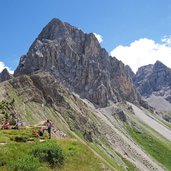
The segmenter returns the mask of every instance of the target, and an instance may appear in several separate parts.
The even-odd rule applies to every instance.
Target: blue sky
[[[167,54],[167,59],[171,55],[170,48],[170,44],[165,45],[170,41],[171,29],[171,0],[0,0],[0,19],[1,23],[0,30],[0,65],[2,68],[2,61],[4,66],[8,66],[11,70],[15,70],[18,64],[21,55],[27,53],[29,47],[45,25],[53,18],[58,18],[75,26],[81,29],[85,32],[93,32],[102,35],[103,39],[101,46],[105,48],[110,53],[112,50],[114,56],[118,55],[118,60],[121,59],[126,63],[123,58],[126,58],[130,63],[130,59],[139,61],[139,59],[131,58],[128,53],[138,55],[131,51],[137,51],[138,54],[137,46],[144,46],[143,43],[147,44],[152,40],[151,48],[161,47],[165,46],[169,48]],[[145,64],[149,62],[147,56],[149,55],[145,54],[147,59]],[[124,57],[124,56],[123,50],[128,56]],[[138,65],[136,64],[134,71],[136,71]],[[164,40],[164,35],[166,39],[165,42],[160,40]],[[160,53],[156,53],[156,55],[162,54],[160,50]],[[147,42],[143,42],[142,40],[147,40]],[[138,42],[135,47],[136,40]],[[164,62],[168,64],[168,61]],[[122,55],[122,58],[119,56]]]

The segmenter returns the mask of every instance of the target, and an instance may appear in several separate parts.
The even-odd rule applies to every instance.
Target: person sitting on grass
[[[7,118],[6,120],[5,118],[5,120],[2,125],[2,129],[10,129],[10,125]]]
[[[42,129],[38,131],[39,135],[39,136],[43,136],[44,134],[44,130],[45,132],[46,128],[42,128]]]
[[[19,130],[19,124],[17,123],[10,129],[14,129]]]
[[[41,128],[39,131],[35,130],[32,131],[35,135],[40,136],[42,137],[44,134],[44,130],[45,132],[46,128]]]

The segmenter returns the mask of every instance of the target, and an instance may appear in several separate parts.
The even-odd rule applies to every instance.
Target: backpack
[[[39,136],[43,136],[43,131],[40,130],[39,132]]]

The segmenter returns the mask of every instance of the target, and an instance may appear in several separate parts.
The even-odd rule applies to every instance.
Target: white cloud
[[[165,64],[166,65],[171,68],[171,36],[166,36],[161,39],[161,43],[157,43],[153,40],[146,38],[142,38],[133,42],[128,46],[124,46],[120,45],[115,48],[111,51],[111,56],[115,56],[116,58],[120,60],[125,64],[129,65],[132,69],[135,73],[136,72],[138,68],[144,65],[153,64],[158,60]]]
[[[3,70],[3,69],[7,68],[7,69],[11,75],[12,74],[15,72],[6,66],[5,65],[4,63],[0,61],[0,74]]]
[[[99,43],[103,42],[103,36],[99,34],[95,33],[93,33],[99,42]]]
[[[160,40],[168,46],[171,46],[171,36],[165,36]]]

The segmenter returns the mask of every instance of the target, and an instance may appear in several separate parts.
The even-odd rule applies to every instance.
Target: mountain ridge
[[[146,100],[148,104],[159,112],[163,118],[170,118],[171,106],[170,107],[171,99],[171,69],[165,65],[160,61],[157,61],[153,64],[151,64],[143,66],[139,68],[136,74],[134,74],[130,67],[127,67],[127,72],[140,93],[144,98],[144,100]],[[169,120],[170,122],[170,119],[166,119]]]
[[[106,163],[101,163],[101,171],[114,170],[124,171],[129,170],[135,171],[140,170],[142,171],[147,170],[163,171],[171,168],[170,161],[170,139],[166,139],[148,123],[148,126],[138,115],[142,112],[142,117],[147,116],[155,119],[159,126],[165,124],[156,118],[153,111],[143,108],[142,103],[147,104],[141,98],[139,94],[134,87],[130,78],[126,72],[124,64],[116,59],[109,56],[105,49],[101,48],[99,43],[93,34],[86,34],[78,29],[57,19],[53,19],[43,30],[35,40],[29,49],[27,54],[21,57],[19,64],[14,74],[14,77],[4,82],[0,83],[0,111],[4,117],[11,114],[6,104],[10,105],[11,100],[13,102],[13,106],[12,114],[15,113],[19,120],[26,122],[30,127],[48,119],[53,121],[54,129],[61,130],[66,133],[66,135],[72,139],[73,146],[76,141],[84,142],[90,149],[94,149],[98,154],[100,160]],[[74,148],[70,149],[69,155],[74,156]],[[165,132],[170,128],[165,126]],[[5,166],[0,165],[0,169]],[[5,164],[7,168],[8,162]],[[111,164],[112,167],[108,168]],[[68,163],[66,162],[66,168]]]
[[[152,94],[165,97],[169,102],[170,94],[169,88],[170,90],[171,88],[171,80],[170,82],[171,74],[171,69],[169,68],[161,62],[160,61],[156,61],[156,63],[152,65],[152,64],[140,67],[134,77],[134,83],[137,88],[142,96],[147,96],[147,97]],[[166,91],[168,90],[169,92]]]
[[[58,19],[53,19],[44,27],[42,31],[33,43],[29,49],[28,53],[20,58],[20,62],[17,68],[14,73],[14,76],[25,74],[29,74],[34,72],[45,71],[49,71],[54,74],[58,79],[59,77],[62,83],[72,91],[74,91],[79,94],[79,95],[88,99],[95,104],[101,106],[107,106],[110,101],[118,102],[123,100],[127,100],[134,103],[138,104],[141,100],[139,94],[133,86],[132,82],[128,76],[124,68],[124,64],[113,57],[109,56],[105,49],[102,48],[93,33],[88,34],[66,23],[64,23]]]

